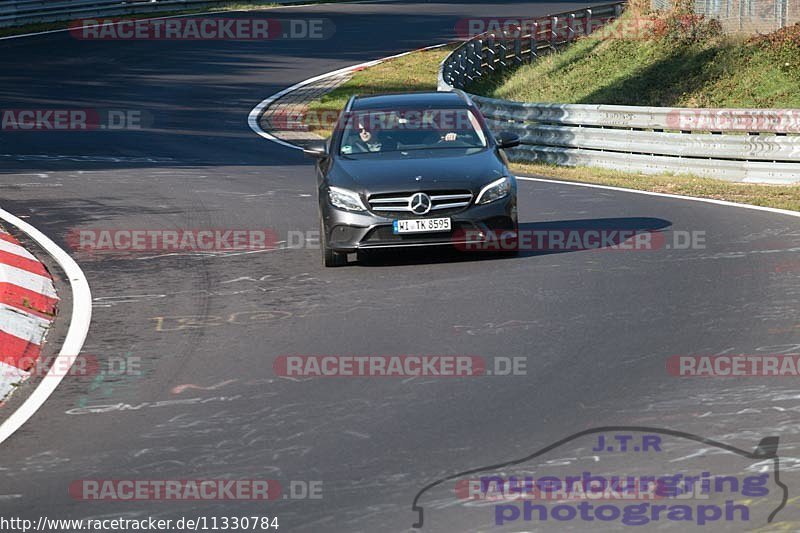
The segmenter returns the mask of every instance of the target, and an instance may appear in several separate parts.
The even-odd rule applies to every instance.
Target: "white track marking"
[[[49,238],[33,226],[8,212],[0,208],[0,219],[24,232],[50,254],[63,270],[70,284],[72,295],[72,312],[68,331],[60,351],[49,372],[43,378],[37,387],[18,409],[0,425],[0,443],[5,441],[36,413],[58,386],[80,352],[88,332],[92,313],[90,288],[84,274],[75,261]]]
[[[58,298],[53,286],[52,282],[49,278],[21,269],[8,265],[3,264],[0,270],[0,283],[5,282],[42,294],[51,298]]]
[[[31,254],[26,249],[19,245],[5,240],[0,239],[0,251],[6,252],[22,257],[29,259],[35,260],[35,257]]]
[[[585,183],[557,180],[546,178],[536,178],[524,176],[517,176],[517,180],[532,181],[601,189],[654,196],[675,199],[708,203],[723,206],[744,208],[786,215],[796,217],[800,217],[800,212],[775,208],[754,205],[707,198],[703,198],[673,194],[644,191],[619,187]]]

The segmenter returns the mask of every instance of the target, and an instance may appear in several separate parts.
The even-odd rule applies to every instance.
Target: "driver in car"
[[[355,153],[378,152],[382,150],[382,143],[376,132],[372,132],[366,127],[361,118],[358,117],[356,127],[351,132],[349,137],[346,143],[342,145],[342,152],[346,154]]]
[[[365,125],[363,120],[360,116],[357,120],[356,127],[351,131],[346,143],[343,144],[341,150],[345,154],[390,151],[397,149],[397,142],[390,134],[378,135],[378,131],[373,131]],[[439,131],[434,134],[436,138],[430,140],[434,143],[439,142],[451,142],[457,140],[457,132],[448,132],[442,135]]]

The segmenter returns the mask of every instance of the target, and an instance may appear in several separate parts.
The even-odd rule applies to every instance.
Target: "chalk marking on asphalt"
[[[415,52],[433,49],[445,46],[451,43],[444,43],[402,53],[336,70],[307,79],[276,93],[259,103],[250,113],[248,117],[248,124],[255,133],[269,140],[290,148],[302,150],[301,146],[295,145],[277,138],[260,128],[258,120],[261,114],[272,102],[285,95],[316,81],[341,74],[351,70],[358,70],[379,64],[387,60],[407,55]],[[786,215],[800,218],[800,212],[788,210],[727,201],[714,199],[638,190],[620,187],[602,185],[523,176],[517,176],[518,180],[541,182],[601,189],[690,201],[702,202],[717,205],[742,208]]]
[[[38,243],[61,267],[70,283],[72,295],[72,312],[68,331],[59,353],[50,369],[33,392],[13,414],[0,424],[0,443],[5,441],[33,416],[55,390],[74,362],[81,350],[89,329],[92,311],[90,289],[84,273],[70,255],[35,227],[6,211],[0,208],[0,219],[17,228]]]
[[[235,382],[239,380],[236,378],[222,381],[216,384],[209,386],[203,386],[195,384],[184,384],[178,385],[172,388],[171,391],[172,394],[180,394],[185,391],[190,389],[205,390],[211,391],[212,390],[216,390]]]

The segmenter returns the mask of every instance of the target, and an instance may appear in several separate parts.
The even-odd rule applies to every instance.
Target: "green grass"
[[[735,202],[800,211],[800,185],[790,186],[734,183],[708,178],[668,175],[650,175],[584,167],[571,168],[532,163],[528,164],[512,164],[512,170],[517,173],[537,175],[561,180],[600,184],[641,190],[724,200]],[[359,71],[352,79],[309,105],[309,113],[339,112],[352,94],[371,94],[385,92],[435,89],[437,73],[439,64],[452,47],[429,51],[417,52]],[[315,133],[328,136],[329,130],[318,128]],[[586,47],[582,40],[577,46]],[[633,103],[642,103],[633,97]]]
[[[436,90],[438,66],[456,45],[436,49],[417,52],[387,61],[369,68],[356,72],[351,79],[311,103],[308,108],[308,116],[325,116],[332,112],[337,113],[343,108],[352,94],[364,95],[380,93]],[[310,124],[311,131],[327,137],[331,130],[324,124]]]
[[[515,173],[537,175],[562,180],[613,186],[646,191],[716,199],[761,206],[800,211],[800,185],[770,185],[728,182],[709,178],[704,178],[687,175],[650,175],[597,168],[577,167],[560,167],[536,163],[515,163],[510,166]]]
[[[689,107],[777,107],[800,108],[800,24],[767,37],[749,38],[723,35],[713,21],[691,20],[681,24],[673,17],[662,15],[640,18],[637,27],[648,28],[637,35],[622,30],[635,16],[627,13],[604,32],[585,37],[563,51],[545,56],[530,64],[483,81],[469,88],[474,93],[515,101]]]

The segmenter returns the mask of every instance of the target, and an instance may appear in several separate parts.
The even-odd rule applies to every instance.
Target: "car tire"
[[[347,254],[332,250],[328,245],[327,236],[322,218],[320,216],[320,240],[323,264],[326,267],[337,267],[346,265],[348,261],[347,258]]]

